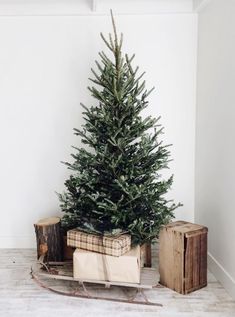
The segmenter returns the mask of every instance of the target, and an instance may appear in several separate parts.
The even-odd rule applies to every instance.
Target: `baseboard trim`
[[[213,273],[216,278],[223,286],[227,291],[231,297],[235,300],[235,280],[225,269],[212,255],[212,254],[208,252],[208,266],[209,270]]]
[[[13,236],[0,236],[0,249],[3,248],[24,248],[22,249],[29,248],[35,248],[36,246],[36,240],[34,235],[15,235]]]

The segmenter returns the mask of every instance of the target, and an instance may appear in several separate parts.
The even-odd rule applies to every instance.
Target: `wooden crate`
[[[175,221],[161,228],[159,239],[159,261],[160,283],[165,286],[174,290],[182,294],[186,294],[203,287],[207,285],[207,235],[208,229],[203,226],[182,221]]]

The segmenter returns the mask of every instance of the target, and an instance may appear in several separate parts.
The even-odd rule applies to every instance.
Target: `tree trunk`
[[[37,244],[37,255],[38,259],[42,256],[44,256],[44,261],[51,262],[57,262],[62,261],[62,255],[63,257],[62,250],[61,232],[60,227],[60,218],[58,217],[50,217],[52,218],[47,218],[39,220],[36,224],[34,224],[36,236]]]
[[[146,267],[151,267],[152,265],[152,256],[151,247],[151,243],[146,243]]]
[[[73,260],[73,254],[76,248],[68,246],[67,243],[67,236],[65,235],[63,235],[63,260],[66,261],[71,260],[69,261]]]
[[[146,243],[141,246],[141,267],[150,267],[152,266],[152,262],[151,247],[151,243]]]

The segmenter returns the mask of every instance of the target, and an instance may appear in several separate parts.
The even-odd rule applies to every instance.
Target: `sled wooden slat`
[[[148,295],[144,292],[150,289],[162,288],[162,286],[158,284],[159,275],[157,269],[144,267],[141,271],[141,281],[139,284],[92,280],[82,280],[73,278],[73,262],[63,262],[45,263],[43,258],[41,262],[37,261],[31,268],[31,275],[35,282],[42,288],[60,295],[69,296],[86,299],[102,300],[122,303],[154,306],[159,307],[164,306],[160,303],[154,302],[148,299]],[[117,288],[119,289],[117,293]]]
[[[99,280],[81,279],[77,279],[73,277],[72,268],[71,262],[67,264],[66,263],[62,266],[50,266],[50,271],[48,272],[39,268],[37,269],[32,269],[35,275],[51,279],[64,280],[77,282],[84,283],[101,284],[107,286],[105,287],[116,286],[129,287],[143,289],[148,289],[155,288],[158,283],[158,277],[157,270],[152,268],[145,268],[141,269],[141,283],[134,283],[116,282]]]

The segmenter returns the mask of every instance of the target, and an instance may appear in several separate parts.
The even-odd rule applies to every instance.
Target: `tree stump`
[[[62,261],[62,243],[61,239],[60,218],[58,217],[49,217],[51,218],[47,218],[39,220],[36,224],[34,224],[36,236],[37,244],[37,255],[38,259],[42,256],[44,257],[44,261],[51,262],[58,262]]]

